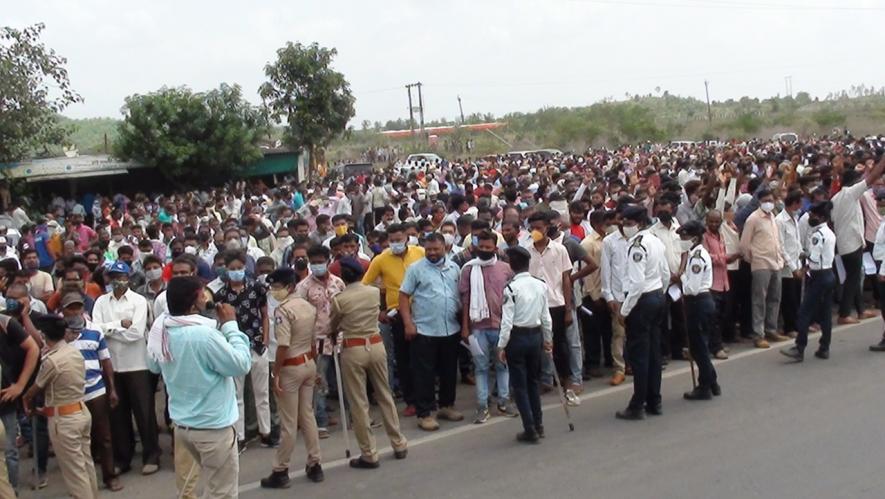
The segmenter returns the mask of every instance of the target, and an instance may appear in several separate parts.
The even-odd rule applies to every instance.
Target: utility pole
[[[410,138],[414,133],[414,109],[412,104],[412,100],[411,89],[412,85],[408,83],[405,87],[407,91],[408,96],[409,108],[409,114],[410,118],[409,120]]]
[[[463,111],[462,102],[460,97],[458,94],[457,98],[459,106],[460,113],[461,119],[461,125],[465,124],[464,112]]]
[[[708,116],[708,122],[711,127],[712,127],[712,115],[710,99],[709,92],[709,81],[705,80],[704,82],[705,86],[706,97]]]
[[[791,98],[792,98],[792,76],[785,76],[785,87],[786,95]]]
[[[419,127],[422,137],[424,134],[424,115],[422,91],[421,92],[422,83],[420,82],[405,85],[408,94],[409,100],[410,124],[410,135],[414,136],[414,123],[415,125],[414,112],[417,110],[419,114]],[[418,96],[418,106],[413,106],[411,90],[413,87],[417,88]]]
[[[424,129],[424,113],[422,93],[422,82],[417,82],[416,84],[418,91],[419,111],[420,129],[423,140],[425,132]]]

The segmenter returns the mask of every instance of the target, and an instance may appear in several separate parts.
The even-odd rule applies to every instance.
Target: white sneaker
[[[568,405],[573,407],[580,406],[581,402],[580,398],[575,394],[573,390],[570,389],[565,391],[565,397]]]

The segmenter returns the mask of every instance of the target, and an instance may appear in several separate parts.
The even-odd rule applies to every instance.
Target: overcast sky
[[[857,84],[885,86],[885,67],[878,54],[885,45],[885,0],[481,0],[287,1],[277,0],[231,1],[154,0],[142,2],[88,0],[6,2],[0,24],[19,27],[38,22],[45,22],[44,42],[67,58],[71,82],[86,100],[65,112],[70,117],[118,117],[125,95],[154,91],[164,85],[186,85],[198,91],[213,88],[222,82],[241,84],[248,99],[258,103],[257,88],[264,81],[263,68],[286,41],[315,42],[339,49],[335,67],[346,75],[356,99],[356,126],[363,120],[378,121],[408,117],[405,83],[422,81],[427,120],[458,115],[457,95],[461,95],[465,113],[533,111],[545,106],[584,106],[608,97],[623,99],[625,92],[648,94],[658,87],[676,94],[704,98],[704,79],[709,79],[713,99],[744,96],[767,97],[785,93],[784,77],[791,74],[794,93],[805,90],[818,97]]]

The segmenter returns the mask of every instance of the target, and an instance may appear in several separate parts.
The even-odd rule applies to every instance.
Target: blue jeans
[[[322,378],[323,382],[315,387],[313,400],[314,406],[316,423],[319,428],[327,428],[329,420],[328,413],[326,409],[326,396],[328,393],[328,384],[330,378],[327,374],[327,367],[332,360],[330,356],[320,354],[315,358],[317,375]],[[332,378],[331,382],[336,382]]]
[[[482,351],[481,355],[474,355],[473,359],[475,368],[477,407],[487,408],[489,396],[489,373],[490,361],[494,361],[499,404],[506,404],[509,398],[509,372],[507,366],[499,361],[497,355],[497,346],[499,335],[499,329],[473,329],[472,334],[476,339]]]
[[[6,435],[5,459],[6,463],[9,482],[13,489],[18,489],[19,461],[19,456],[16,444],[16,438],[18,434],[18,421],[16,411],[14,410],[0,415]]]

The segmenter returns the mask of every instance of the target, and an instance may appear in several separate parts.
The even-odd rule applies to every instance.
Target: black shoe
[[[878,344],[870,346],[868,350],[875,352],[885,352],[885,338],[878,343]]]
[[[814,354],[816,358],[827,360],[825,359],[829,359],[830,353],[829,355],[829,350],[825,349],[818,349]]]
[[[537,433],[533,432],[521,432],[517,434],[516,439],[517,441],[525,443],[535,444],[539,443],[539,437]]]
[[[618,419],[635,421],[645,419],[645,415],[642,411],[630,409],[629,408],[624,410],[616,412],[616,418]]]
[[[324,474],[320,464],[316,463],[317,464],[306,466],[305,471],[307,477],[312,481],[316,483],[324,481]]]
[[[264,436],[260,437],[260,447],[269,448],[277,448],[279,445],[279,441],[269,436]]]
[[[361,456],[358,458],[354,458],[349,461],[349,465],[351,468],[366,469],[376,469],[380,467],[380,462],[371,462],[366,460]]]
[[[683,396],[686,400],[712,400],[712,392],[710,388],[698,386],[690,392],[685,392]]]
[[[400,450],[394,450],[394,455],[395,459],[401,460],[406,458],[408,454],[408,449],[404,449]]]
[[[721,396],[721,386],[717,383],[713,383],[711,386],[711,392],[713,396]]]
[[[586,370],[585,369],[582,373],[582,380],[584,381],[588,381],[592,378],[591,377],[590,373]]]
[[[545,438],[545,431],[543,425],[541,425],[535,427],[535,431],[538,437],[542,439]]]
[[[802,362],[804,359],[804,352],[794,345],[793,347],[782,349],[780,351],[781,354],[792,359],[797,362]]]
[[[290,488],[290,479],[288,475],[288,470],[283,470],[281,471],[274,471],[266,478],[261,479],[260,484],[261,488],[273,488],[275,489]]]
[[[645,413],[652,416],[663,416],[662,407],[660,403],[653,406],[645,405]]]

